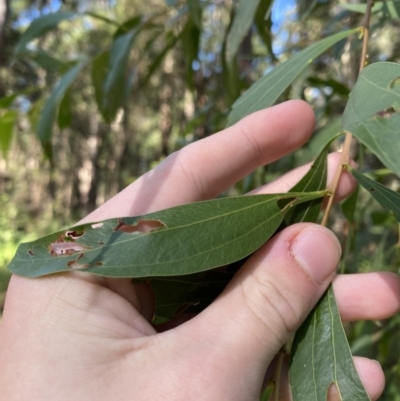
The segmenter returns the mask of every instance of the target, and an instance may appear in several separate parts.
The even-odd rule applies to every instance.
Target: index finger
[[[276,160],[298,148],[307,141],[314,129],[314,114],[308,103],[298,100],[292,100],[273,107],[251,114],[236,124],[216,134],[194,143],[171,155],[153,170],[147,173],[88,216],[82,221],[86,222],[132,215],[138,215],[191,202],[213,198],[257,168]]]

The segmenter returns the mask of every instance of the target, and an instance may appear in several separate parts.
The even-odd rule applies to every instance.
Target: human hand
[[[326,228],[313,224],[298,224],[289,227],[278,234],[250,258],[217,300],[199,315],[185,322],[181,319],[172,323],[169,330],[160,333],[149,323],[154,305],[152,297],[145,285],[133,285],[130,279],[109,279],[73,272],[34,279],[13,276],[9,286],[3,318],[0,328],[0,363],[2,370],[0,377],[0,398],[9,401],[25,400],[42,401],[52,400],[141,401],[147,400],[190,401],[258,401],[265,373],[276,354],[305,318],[332,280],[340,257],[340,247],[334,235]],[[138,215],[186,203],[213,198],[258,167],[271,162],[296,149],[306,141],[313,130],[314,118],[310,107],[301,101],[291,101],[256,113],[220,133],[193,144],[170,156],[154,170],[146,174],[86,218],[86,222],[131,215]],[[400,279],[389,273],[337,276],[333,282],[339,308],[344,320],[381,319],[396,313],[400,306]],[[378,364],[365,358],[355,358],[356,366],[371,398],[376,400],[384,386],[383,372]],[[258,189],[256,193],[285,192],[299,180],[307,168],[303,167],[289,173],[272,183]],[[337,198],[342,198],[351,192],[353,185],[351,176],[343,174]],[[329,156],[330,177],[338,162],[338,154]]]

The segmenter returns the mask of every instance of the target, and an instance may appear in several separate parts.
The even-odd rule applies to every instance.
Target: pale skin
[[[265,374],[273,358],[305,318],[332,280],[343,320],[384,319],[398,312],[400,307],[400,279],[391,273],[380,273],[334,276],[341,252],[338,241],[329,229],[313,224],[296,224],[282,231],[255,253],[241,269],[220,297],[202,313],[190,319],[178,319],[160,333],[149,323],[154,305],[147,287],[133,285],[129,279],[104,279],[86,274],[68,273],[32,280],[13,275],[9,288],[2,322],[0,326],[0,398],[7,401],[32,400],[158,401],[257,401]],[[296,149],[307,141],[313,130],[314,116],[309,106],[302,101],[290,101],[252,115],[224,131],[187,147],[172,155],[154,170],[145,175],[83,220],[90,221],[141,214],[195,201],[213,198],[258,167],[271,162]],[[356,367],[372,400],[376,400],[384,389],[384,377],[379,363],[363,358],[355,358]],[[308,171],[306,165],[255,191],[261,193],[286,191]],[[351,177],[345,174],[341,179],[337,199],[343,199],[355,187]],[[338,161],[338,154],[329,156],[329,176],[332,176]]]

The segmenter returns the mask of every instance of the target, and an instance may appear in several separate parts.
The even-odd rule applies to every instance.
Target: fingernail
[[[321,284],[334,273],[340,260],[341,250],[339,242],[334,234],[327,229],[321,226],[317,226],[312,228],[307,228],[300,232],[295,238],[292,243],[291,250],[293,255],[308,274],[319,284]]]

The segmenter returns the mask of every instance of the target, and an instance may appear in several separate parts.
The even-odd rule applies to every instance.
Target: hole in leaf
[[[328,388],[327,395],[327,401],[332,401],[340,399],[340,393],[335,382],[332,382]]]
[[[400,87],[400,77],[396,77],[398,78],[394,78],[389,84],[389,88],[391,89],[394,89],[398,87]]]
[[[92,229],[102,228],[101,227],[103,226],[103,223],[101,222],[97,223],[95,223],[91,225]]]
[[[157,220],[139,220],[136,224],[132,225],[126,224],[121,220],[119,220],[118,226],[114,228],[114,231],[121,231],[125,233],[136,233],[134,232],[143,233],[147,233],[160,228],[164,228],[165,226],[164,224]]]
[[[70,237],[65,237],[64,235],[60,235],[58,239],[53,243],[49,244],[48,247],[49,252],[52,256],[56,256],[71,255],[75,253],[84,251],[90,249],[90,247],[76,242]]]
[[[74,240],[80,238],[84,233],[84,231],[79,232],[77,231],[66,231],[65,237],[70,238]]]
[[[389,117],[397,111],[395,110],[392,106],[384,110],[381,110],[375,114],[381,117]]]
[[[28,251],[29,255],[34,256],[34,252],[30,249]]]

